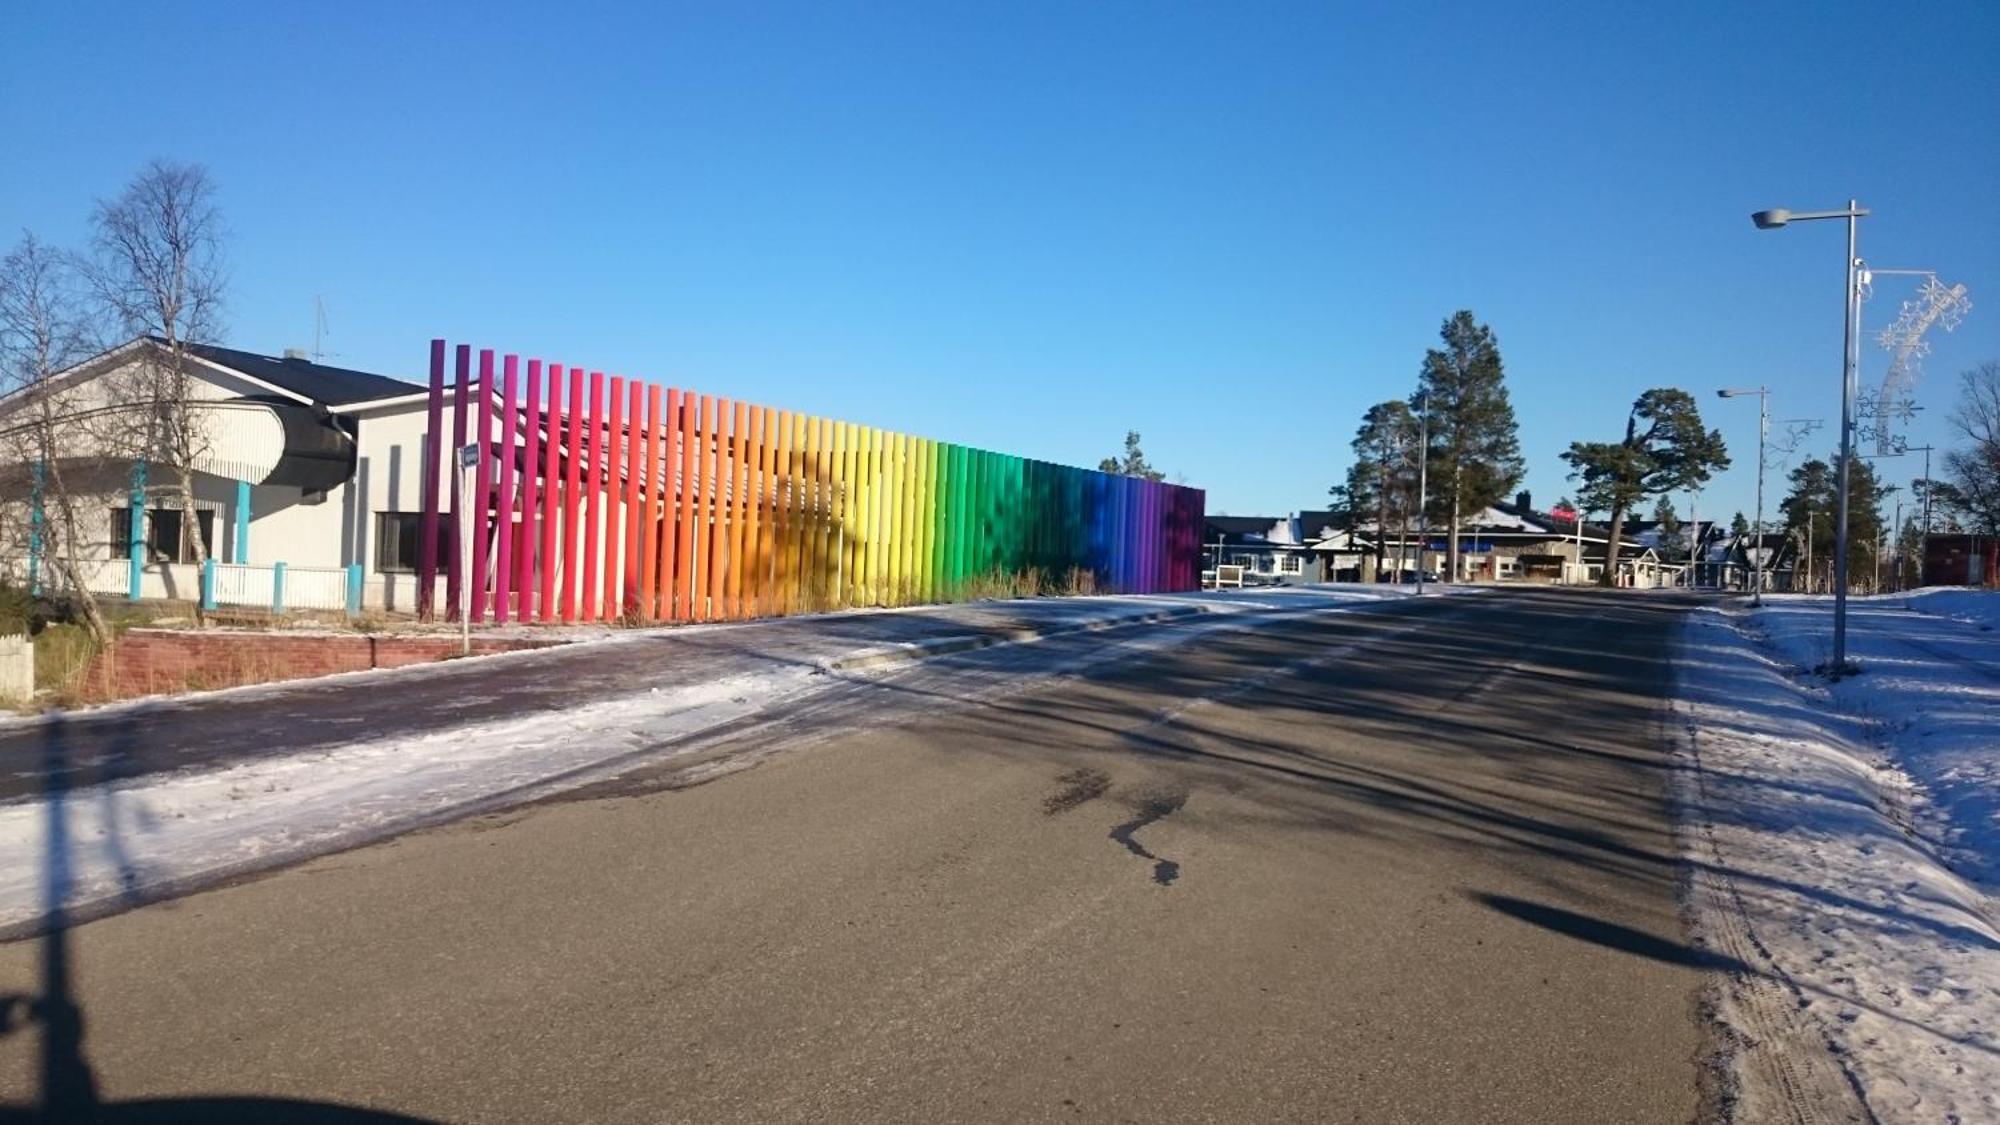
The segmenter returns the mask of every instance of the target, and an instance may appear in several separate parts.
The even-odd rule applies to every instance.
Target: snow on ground
[[[29,926],[61,909],[74,920],[431,823],[573,787],[687,747],[694,735],[841,682],[798,660],[773,660],[750,671],[715,680],[583,701],[575,708],[403,737],[363,741],[221,767],[152,776],[0,805],[0,933]],[[1064,670],[1192,640],[1220,628],[1247,628],[1268,615],[1341,611],[1405,593],[1390,587],[1315,587],[1232,593],[1047,601],[1052,628],[1070,629],[1133,619],[1183,602],[1199,607],[1195,617],[1091,646]],[[348,675],[426,676],[438,665]],[[940,619],[936,637],[948,641],[964,634],[964,625]],[[260,685],[231,692],[282,692],[284,685]]]
[[[2000,595],[1955,591],[1850,601],[1848,648],[1863,671],[1831,684],[1805,670],[1830,658],[1830,599],[1773,597],[1763,609],[1706,609],[1690,614],[1679,655],[1677,704],[1690,768],[1679,775],[1696,940],[1733,971],[1712,1004],[1728,1043],[1725,1087],[1740,1120],[1794,1119],[1793,1105],[1814,1106],[1802,1119],[1839,1119],[1857,1111],[1887,1121],[2000,1121],[2000,821],[2000,630]]]

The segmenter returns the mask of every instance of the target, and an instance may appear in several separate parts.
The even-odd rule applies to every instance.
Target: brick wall
[[[132,629],[121,635],[111,649],[95,657],[79,688],[88,699],[104,700],[315,677],[343,672],[433,662],[459,653],[462,641],[450,636],[340,635],[292,635],[281,633]],[[488,653],[545,647],[551,642],[473,638],[473,653]]]

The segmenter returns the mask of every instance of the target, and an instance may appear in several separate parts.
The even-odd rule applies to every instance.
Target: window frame
[[[144,507],[140,512],[145,522],[142,542],[145,546],[144,565],[191,565],[195,559],[182,508],[175,506]],[[113,558],[129,557],[132,508],[129,504],[110,507],[110,532],[108,537]],[[195,523],[203,542],[205,557],[214,558],[214,532],[216,509],[197,506]],[[171,557],[165,547],[163,533],[170,527],[177,532]]]

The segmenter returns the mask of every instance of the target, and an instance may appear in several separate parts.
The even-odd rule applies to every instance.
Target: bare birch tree
[[[222,222],[214,201],[214,185],[203,166],[156,160],[143,169],[116,199],[99,201],[93,216],[93,236],[87,271],[99,301],[125,334],[153,337],[156,347],[141,349],[135,384],[120,390],[132,404],[148,406],[147,433],[134,434],[138,455],[173,472],[185,531],[198,566],[209,558],[194,498],[194,466],[208,450],[212,438],[209,415],[197,397],[188,344],[211,342],[219,332],[226,280],[222,259]]]
[[[74,275],[66,258],[29,234],[0,263],[0,389],[17,404],[0,422],[0,438],[9,470],[27,474],[34,535],[39,536],[39,556],[56,572],[54,584],[64,589],[96,644],[108,644],[110,634],[90,587],[85,554],[87,543],[81,511],[103,508],[102,498],[90,494],[90,472],[68,473],[64,460],[90,457],[100,446],[90,411],[53,377],[86,357],[89,337]]]

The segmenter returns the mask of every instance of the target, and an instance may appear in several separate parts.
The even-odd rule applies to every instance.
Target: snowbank
[[[1703,610],[1690,615],[1679,654],[1677,704],[1686,766],[1679,777],[1692,930],[1727,971],[1727,984],[1710,1000],[1725,1040],[1722,1091],[1742,1120],[1997,1121],[2000,1114],[2000,914],[1986,878],[1995,872],[1993,759],[2000,748],[2000,690],[1988,633],[1947,617],[1905,608],[1908,598],[1856,600],[1850,605],[1850,649],[1864,672],[1831,686],[1801,671],[1826,659],[1831,616],[1825,599],[1773,598],[1762,612]]]

